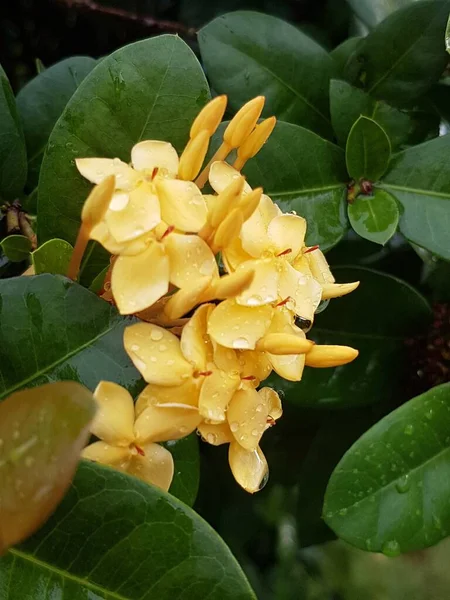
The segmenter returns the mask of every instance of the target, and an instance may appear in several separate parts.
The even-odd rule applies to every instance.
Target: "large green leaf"
[[[78,157],[117,157],[129,163],[131,146],[143,139],[159,139],[169,141],[180,151],[188,139],[191,122],[210,96],[202,70],[195,56],[186,44],[176,36],[166,35],[134,43],[119,50],[101,61],[83,81],[68,103],[49,139],[41,170],[38,203],[38,237],[40,243],[57,236],[73,244],[79,227],[81,207],[91,187],[78,173],[74,161]],[[103,256],[100,261],[94,254],[91,260],[97,261],[97,272],[92,273],[91,281],[105,264]]]
[[[350,222],[354,230],[362,237],[376,243],[383,245],[393,236],[397,228],[399,217],[399,211],[397,203],[394,197],[386,191],[379,189],[374,189],[372,194],[365,196],[358,196],[353,203],[348,205],[348,214]]]
[[[331,477],[325,498],[324,515],[326,521],[339,537],[360,548],[372,551],[381,551],[390,556],[423,548],[435,544],[449,534],[450,528],[450,480],[448,476],[450,461],[450,384],[443,384],[411,400],[380,421],[359,439],[345,455]]]
[[[335,62],[339,76],[343,75],[346,71],[347,63],[352,55],[357,50],[358,46],[363,38],[356,36],[347,39],[329,53]]]
[[[0,562],[0,589],[4,590],[4,600],[17,600],[29,597],[45,599],[47,589],[56,597],[71,599],[144,600],[206,599],[211,600],[251,600],[255,597],[240,567],[225,544],[204,520],[175,498],[154,487],[107,467],[83,462],[80,466],[70,491],[54,515],[40,532],[23,545],[10,551]]]
[[[0,247],[7,258],[12,262],[20,262],[28,259],[32,248],[32,243],[26,236],[17,234],[6,236],[0,243]]]
[[[428,90],[439,78],[446,65],[448,57],[445,51],[444,33],[450,7],[449,0],[426,0],[422,2],[415,2],[392,14],[367,36],[347,64],[347,74],[352,82],[359,81],[370,94],[377,98],[381,98],[395,105],[408,105]],[[357,78],[353,77],[356,71],[359,71]]]
[[[348,227],[345,211],[346,182],[349,178],[346,172],[344,154],[341,149],[310,131],[296,125],[280,122],[267,142],[257,156],[249,161],[244,170],[252,187],[262,186],[267,194],[280,205],[285,212],[294,210],[298,214],[305,217],[308,221],[307,244],[319,244],[323,250],[329,249],[341,239]]]
[[[67,272],[69,264],[73,251],[73,248],[67,241],[55,238],[46,242],[33,252],[31,256],[36,275],[47,273],[65,275]]]
[[[27,162],[25,141],[16,106],[14,96],[5,72],[0,65],[0,199],[13,199],[21,193],[25,184],[27,176]]]
[[[322,47],[292,25],[271,16],[249,11],[238,11],[220,16],[200,30],[199,37],[200,48],[208,77],[214,90],[228,95],[231,109],[235,111],[254,96],[263,95],[267,98],[264,113],[268,116],[274,114],[280,119],[301,125],[328,137],[331,133],[328,104],[328,86],[335,67],[332,59]]]
[[[382,185],[396,197],[403,207],[399,225],[400,230],[407,239],[450,261],[449,231],[450,227],[450,163],[448,159],[450,150],[450,134],[406,150],[393,157],[389,170],[383,179]]]
[[[40,167],[49,136],[54,126],[72,95],[89,72],[94,68],[96,61],[88,57],[70,57],[42,71],[22,88],[17,96],[17,107],[22,121],[28,155],[28,175],[27,186],[30,191],[34,189],[38,182]]]
[[[350,5],[353,9],[358,17],[369,27],[374,27],[393,12],[418,0],[347,0]]]
[[[21,277],[0,281],[0,302],[2,318],[0,325],[0,400],[19,389],[61,380],[74,380],[93,390],[101,379],[115,381],[135,393],[140,385],[140,377],[125,352],[123,346],[123,332],[130,319],[122,317],[110,305],[79,285],[60,276],[42,275],[31,277]]]
[[[190,506],[194,504],[198,492],[200,472],[199,473],[200,464],[199,457],[198,436],[194,433],[182,439],[169,441],[164,444],[171,453],[173,457],[175,465],[175,471],[169,492]]]
[[[351,129],[347,139],[346,150],[346,162],[349,175],[357,182],[361,179],[365,179],[373,182],[379,180],[381,176],[385,173],[389,163],[391,151],[390,141],[386,133],[381,126],[376,123],[376,121],[364,116],[360,116]]]
[[[352,346],[361,352],[356,360],[347,365],[331,369],[305,368],[302,381],[298,383],[289,382],[278,377],[271,377],[271,385],[285,392],[286,399],[299,405],[320,408],[357,406],[402,397],[402,375],[407,365],[405,337],[417,335],[430,321],[431,311],[426,301],[414,288],[397,278],[362,267],[338,267],[333,270],[338,282],[361,280],[359,288],[347,296],[331,300],[327,309],[317,316],[308,337],[321,344],[334,344]]]

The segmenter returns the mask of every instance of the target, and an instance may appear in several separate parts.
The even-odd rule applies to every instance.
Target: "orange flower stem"
[[[247,159],[242,158],[238,156],[233,164],[233,169],[234,167],[237,171],[241,171],[247,161]]]
[[[226,159],[232,149],[226,142],[223,142],[212,158],[194,182],[201,189],[205,184],[208,178],[210,169],[212,164],[216,161],[222,161]]]
[[[72,254],[67,273],[67,277],[75,281],[78,276],[83,256],[89,241],[89,233],[86,229],[85,225],[83,223],[79,230],[74,249]]]

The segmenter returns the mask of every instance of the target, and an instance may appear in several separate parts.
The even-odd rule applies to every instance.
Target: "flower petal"
[[[291,251],[286,256],[287,260],[290,262],[297,256],[303,247],[307,224],[305,218],[290,214],[283,214],[272,219],[268,226],[267,232],[271,245],[277,254],[284,252],[289,249]]]
[[[240,172],[224,161],[216,161],[211,166],[209,174],[209,183],[216,193],[220,193],[226,189],[235,179],[239,179],[242,177]],[[252,189],[248,183],[245,183],[243,193],[249,193]]]
[[[290,297],[292,303],[292,309],[296,315],[308,320],[313,321],[315,311],[321,301],[322,289],[320,284],[313,278],[305,275],[297,271],[288,263],[284,262],[279,281],[279,293],[281,298],[285,298]],[[291,303],[288,303],[288,307]]]
[[[246,220],[242,227],[240,236],[243,250],[252,256],[258,258],[269,249],[270,241],[267,233],[269,224],[272,220],[280,214],[280,210],[267,195],[262,194],[258,208],[253,213],[250,218]]]
[[[183,329],[180,341],[181,351],[185,359],[191,363],[197,371],[205,371],[207,363],[212,359],[212,346],[210,341],[207,336],[207,319],[212,309],[213,305],[209,304],[205,304],[198,308]]]
[[[160,407],[164,405],[170,406],[174,408],[184,408],[195,412],[197,410],[199,393],[202,381],[198,378],[186,378],[182,384],[170,387],[150,384],[146,386],[137,399],[135,406],[136,417],[140,416],[144,410],[150,406]]]
[[[275,420],[279,419],[282,415],[282,409],[281,400],[279,395],[273,388],[267,387],[259,389],[258,394],[261,399],[263,403],[267,403],[269,410],[269,416]]]
[[[222,250],[222,258],[226,269],[228,273],[230,273],[237,269],[240,264],[253,258],[252,256],[243,250],[241,239],[236,237],[229,242]]]
[[[279,274],[276,263],[273,259],[262,259],[249,261],[240,265],[236,271],[236,273],[249,270],[254,270],[254,277],[252,282],[236,299],[237,303],[244,306],[259,306],[275,302],[278,298],[278,286]]]
[[[229,448],[229,464],[234,477],[238,484],[251,494],[261,490],[265,485],[268,479],[269,470],[267,462],[264,455],[259,447],[256,450],[250,451],[245,450],[238,442],[232,442]]]
[[[179,319],[194,309],[196,305],[200,304],[204,296],[211,284],[212,278],[210,277],[203,277],[196,280],[187,287],[186,288],[182,288],[170,295],[164,305],[164,312],[163,314],[166,318],[171,323]]]
[[[121,314],[132,314],[150,307],[168,291],[169,285],[169,261],[161,244],[153,243],[143,252],[134,256],[119,256],[114,264],[112,272],[111,283],[113,295]]]
[[[207,208],[206,203],[198,187],[193,183],[188,181],[165,179],[161,179],[155,181],[160,202],[162,219],[167,223],[184,232],[198,232],[205,225],[207,217]]]
[[[187,235],[175,233],[170,233],[165,240],[165,247],[170,265],[170,280],[172,284],[179,288],[189,287],[195,280],[204,277],[219,276],[217,264],[214,255],[209,247],[204,240],[195,235]]]
[[[124,388],[116,383],[105,381],[101,381],[97,386],[94,393],[94,397],[97,405],[97,411],[91,427],[91,432],[100,439],[112,445],[127,446],[134,440],[134,406],[133,399],[129,392]]]
[[[209,318],[208,325],[208,333],[217,343],[228,348],[241,349],[254,349],[257,341],[264,335],[270,325],[273,309],[270,305],[250,307],[238,305],[234,300],[230,299],[222,302],[213,310]]]
[[[160,445],[155,443],[149,443],[140,447],[140,450],[144,452],[143,456],[138,453],[133,456],[126,471],[130,474],[165,491],[169,490],[174,474],[174,463],[172,455],[167,449]]]
[[[114,210],[114,203],[111,203],[105,219],[110,232],[118,243],[128,242],[137,238],[155,228],[161,220],[159,201],[157,196],[153,194],[149,185],[144,183],[129,193],[129,199],[125,207],[118,210]]]
[[[236,371],[238,374],[240,371],[240,365],[238,357],[236,351],[222,346],[213,341],[212,343],[214,355],[214,362],[217,367],[222,370],[229,372]]]
[[[124,162],[117,158],[112,159],[106,158],[82,158],[75,160],[77,168],[81,175],[93,183],[98,184],[110,175],[114,175],[116,179],[116,189],[129,190],[136,186],[140,179],[140,175]]]
[[[227,411],[227,417],[230,429],[237,442],[245,449],[251,451],[256,449],[263,434],[266,428],[269,411],[268,397],[265,395],[260,396],[256,390],[248,385],[234,394]]]
[[[131,456],[131,452],[129,447],[119,447],[108,444],[102,441],[98,441],[84,448],[81,454],[82,458],[83,458],[111,466],[115,468],[125,469]]]
[[[308,261],[311,271],[314,278],[321,283],[334,283],[335,279],[332,274],[325,256],[319,248],[315,248],[313,251],[305,253]]]
[[[170,176],[175,177],[178,171],[179,160],[175,148],[168,142],[152,140],[146,140],[136,144],[132,149],[131,154],[131,160],[134,168],[139,171],[148,171],[151,173],[155,168],[162,169]]]
[[[126,328],[124,334],[124,345],[127,353],[145,380],[149,383],[165,386],[171,386],[180,385],[186,379],[192,375],[192,365],[186,361],[181,352],[179,339],[172,333],[158,326],[147,323],[138,323]]]
[[[227,422],[223,423],[215,424],[203,422],[198,426],[197,430],[201,435],[203,440],[208,443],[212,445],[217,446],[234,441],[234,438]]]
[[[254,386],[257,387],[261,381],[264,381],[270,374],[272,370],[272,366],[267,354],[264,352],[260,352],[256,351],[245,351],[239,352],[239,361],[241,368],[241,378],[253,381]]]
[[[352,292],[358,287],[360,282],[359,281],[355,282],[343,284],[333,283],[326,283],[322,284],[322,300],[340,297],[347,294]]]
[[[235,392],[238,388],[240,384],[240,378],[237,371],[229,373],[218,369],[215,369],[210,376],[205,377],[200,393],[199,400],[199,412],[202,417],[216,423],[223,422],[226,420],[226,410]]]
[[[305,354],[279,355],[271,354],[267,353],[267,357],[276,373],[285,379],[292,381],[299,381],[301,380],[305,364]],[[296,336],[303,340],[306,338],[305,334],[301,329],[294,325],[292,313],[287,309],[280,307],[275,312],[268,333],[285,333]]]

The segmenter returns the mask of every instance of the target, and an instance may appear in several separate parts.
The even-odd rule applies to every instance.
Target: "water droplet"
[[[368,538],[365,540],[366,548],[368,551],[371,551],[373,546],[373,541],[369,538]]]
[[[166,351],[167,350],[167,346],[165,344],[161,344],[159,347],[159,351],[162,352]]]
[[[414,431],[414,426],[411,424],[407,424],[404,429],[404,433],[407,435],[412,435]]]
[[[339,515],[344,516],[347,514],[347,508],[343,508],[339,510]]]
[[[230,425],[230,429],[232,432],[236,432],[239,428],[239,424],[236,422],[232,422]]]
[[[153,357],[150,357],[151,362],[155,363],[156,361],[157,363],[157,358],[155,356],[151,356]]]
[[[431,420],[433,417],[434,413],[433,409],[428,410],[425,414],[425,417],[429,420]]]
[[[438,529],[442,529],[442,523],[440,518],[435,515],[434,515],[432,519],[433,523],[434,526]]]
[[[255,437],[259,435],[259,430],[255,428],[256,429],[253,429],[251,433],[253,434],[251,435]]]
[[[136,367],[141,373],[146,370],[146,366],[145,362],[135,355],[132,358],[134,363]]]
[[[135,344],[134,343],[131,347],[131,350],[134,352],[139,351],[140,347],[139,345]]]
[[[173,365],[175,361],[173,360],[168,360],[166,364],[168,365],[166,366],[171,366]]]
[[[188,430],[189,429],[185,426],[181,426],[179,429],[180,433],[185,434]]]
[[[150,336],[153,341],[158,341],[162,339],[163,337],[163,332],[159,329],[154,328],[154,329],[151,330]]]
[[[214,265],[212,261],[210,260],[205,260],[200,266],[199,270],[202,275],[209,275],[212,273]]]
[[[264,405],[262,404],[258,404],[255,409],[255,411],[259,413],[263,411]]]
[[[405,493],[409,491],[410,487],[411,484],[409,474],[408,476],[407,474],[398,479],[395,486],[398,493]]]
[[[395,557],[401,554],[401,549],[399,544],[396,540],[392,540],[384,543],[382,547],[382,552],[385,556],[390,557]]]
[[[259,295],[251,295],[247,300],[247,305],[250,306],[257,306],[261,304],[262,302],[262,297]]]
[[[266,486],[269,479],[269,472],[267,471],[264,475],[259,485],[259,491],[260,491]]]
[[[209,433],[208,433],[206,437],[206,441],[211,444],[215,444],[217,441],[217,435],[211,432]]]
[[[243,337],[238,337],[240,338],[236,338],[233,342],[232,345],[234,349],[248,349],[250,348],[250,344],[247,339]]]

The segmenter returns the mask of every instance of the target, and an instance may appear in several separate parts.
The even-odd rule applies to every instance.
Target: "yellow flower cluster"
[[[196,430],[211,445],[229,444],[229,465],[238,484],[251,493],[259,490],[267,479],[268,465],[259,445],[263,434],[282,414],[280,397],[270,388],[257,389],[272,371],[291,381],[300,381],[305,366],[320,367],[338,366],[353,360],[359,352],[349,347],[316,345],[304,335],[313,323],[315,311],[322,300],[344,295],[355,289],[359,283],[336,284],[320,248],[305,246],[306,222],[300,215],[284,213],[260,188],[252,190],[239,170],[260,150],[276,125],[274,116],[257,124],[265,101],[261,96],[244,105],[224,130],[222,145],[201,173],[210,141],[221,122],[226,106],[226,96],[218,96],[201,111],[191,127],[190,140],[180,158],[169,142],[143,141],[132,147],[131,166],[116,158],[84,158],[76,161],[79,172],[96,186],[83,207],[81,227],[68,275],[75,279],[89,238],[98,241],[114,256],[104,289],[122,314],[134,314],[142,320],[126,329],[124,337],[125,350],[148,384],[133,406],[129,393],[113,383],[101,382],[95,393],[101,407],[92,430],[101,440],[86,448],[85,456],[127,471],[168,490],[173,474],[171,454],[157,443],[179,439]],[[234,149],[236,157],[233,166],[224,161]],[[208,179],[213,193],[206,194],[201,191]]]

